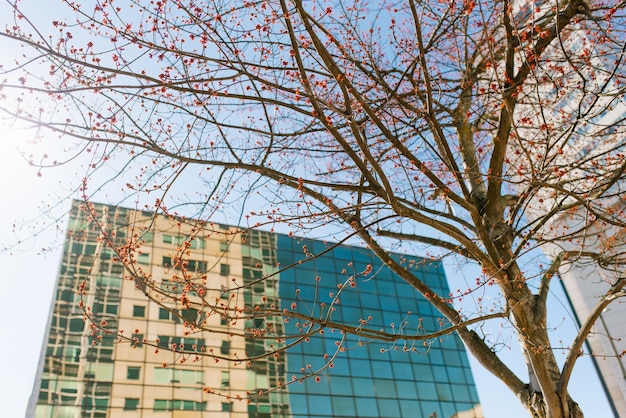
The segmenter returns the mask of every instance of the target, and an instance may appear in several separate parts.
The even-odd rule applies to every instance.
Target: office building
[[[528,230],[538,229],[541,248],[551,260],[560,260],[559,275],[579,326],[585,323],[606,292],[623,275],[626,250],[626,234],[621,226],[624,216],[626,186],[623,178],[624,127],[626,108],[620,85],[621,53],[614,54],[609,46],[599,42],[594,33],[598,28],[594,22],[582,20],[562,31],[558,41],[542,53],[544,59],[537,65],[517,99],[515,135],[509,150],[511,182],[508,189],[524,197],[524,214]],[[591,354],[615,417],[626,417],[626,327],[622,324],[626,313],[626,304],[617,299],[604,310],[587,339],[586,354]],[[551,0],[539,0],[535,2],[514,2],[515,23],[517,32],[522,33],[538,21],[552,16],[557,3]],[[590,53],[579,68],[571,63],[582,63],[581,54]],[[535,183],[536,178],[541,178],[542,186]],[[616,222],[604,222],[612,217]],[[603,220],[597,214],[607,215]]]
[[[113,206],[75,202],[72,208],[49,327],[27,416],[39,418],[96,417],[380,417],[482,417],[466,354],[456,335],[412,343],[385,343],[344,335],[332,322],[388,329],[411,334],[441,329],[440,316],[413,289],[389,271],[368,250],[253,230],[241,231],[229,226],[207,224]],[[442,295],[449,294],[441,263],[435,261],[399,255],[403,263]],[[321,332],[316,324],[290,313],[308,313],[324,322]],[[263,358],[267,353],[294,343],[292,347]],[[247,357],[260,357],[252,361],[235,361]],[[260,315],[274,311],[280,315]]]
[[[570,260],[564,260],[559,271],[561,281],[579,325],[584,324],[613,285],[623,278],[624,254],[626,254],[626,231],[617,224],[588,221],[589,213],[583,208],[560,214],[546,224],[546,230],[555,231],[577,231],[563,239],[557,239],[554,243],[543,245],[543,249],[551,258],[555,259],[566,250],[573,255]],[[623,321],[626,314],[626,303],[618,297],[602,311],[587,340],[588,348],[587,352],[591,355],[615,417],[626,416],[626,332]],[[618,219],[623,216],[626,201],[623,181],[617,181],[605,194],[602,199],[596,199],[594,203],[605,205],[608,213],[613,212]],[[620,124],[626,111],[626,103],[620,102],[611,110],[594,121],[595,130],[608,131]],[[610,152],[615,145],[612,141],[599,142],[582,141],[566,150],[581,158],[592,150]],[[584,254],[602,254],[602,259],[595,259]],[[586,229],[581,229],[580,225],[586,225]]]

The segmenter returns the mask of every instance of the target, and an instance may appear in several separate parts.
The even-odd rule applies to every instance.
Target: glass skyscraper
[[[383,342],[342,332],[340,324],[386,330],[408,335],[439,330],[445,322],[416,291],[390,271],[366,249],[264,232],[196,222],[118,207],[76,202],[72,208],[47,337],[27,415],[36,418],[91,417],[436,417],[482,417],[466,354],[459,339],[453,335],[418,342]],[[440,295],[449,294],[441,262],[397,254],[398,259]],[[279,315],[253,314],[275,310]],[[249,362],[235,360],[243,357],[257,358]],[[130,242],[134,250],[125,254]],[[307,322],[305,314],[317,320]]]

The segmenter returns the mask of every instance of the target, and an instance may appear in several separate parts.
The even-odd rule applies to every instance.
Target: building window
[[[139,380],[140,374],[140,367],[130,366],[128,366],[127,371],[127,379],[132,380]]]
[[[190,323],[197,323],[198,321],[199,312],[197,309],[193,308],[188,308],[183,310],[182,311],[181,309],[180,314],[183,320]]]
[[[108,406],[109,399],[107,398],[102,398],[96,397],[94,401],[96,410],[107,410],[109,405]]]
[[[194,386],[197,384],[202,384],[204,381],[204,372],[199,370],[193,370],[177,369],[157,367],[154,371],[154,382],[160,384],[179,383],[183,386]]]
[[[220,275],[225,276],[226,276],[230,274],[230,266],[227,264],[220,264]]]
[[[201,350],[205,345],[204,339],[198,338],[184,337],[179,337],[159,335],[158,338],[159,342],[158,343],[159,347],[168,349],[172,349],[191,351]]]
[[[231,412],[232,410],[232,403],[230,402],[222,402],[222,412]]]
[[[84,328],[84,320],[81,318],[72,318],[74,319],[70,319],[70,332],[82,332]]]
[[[188,400],[179,400],[175,399],[173,400],[155,399],[154,404],[154,411],[177,410],[189,410],[202,411],[206,409],[206,402],[200,402]]]
[[[124,409],[125,410],[137,410],[139,403],[139,398],[125,398]]]
[[[117,315],[118,311],[118,305],[116,301],[106,300],[108,301],[103,301],[103,303],[94,303],[93,308],[93,312],[98,313],[105,313],[115,315]],[[106,302],[106,305],[103,304]]]
[[[183,269],[191,271],[206,271],[208,265],[206,261],[203,261],[190,259],[188,260],[177,260],[176,268],[180,270]],[[169,268],[173,267],[172,261],[172,257],[164,256],[162,259],[162,267]]]
[[[190,243],[189,244],[189,248],[194,249],[205,249],[205,242],[203,238],[197,237],[189,241],[189,237],[179,236],[175,236],[164,234],[163,237],[163,243],[168,244],[173,244],[179,246],[186,242]]]
[[[141,347],[143,342],[144,337],[143,334],[139,333],[134,333],[132,336],[131,346],[132,348]]]
[[[154,375],[154,379],[155,383],[165,384],[166,383],[171,383],[171,376],[172,374],[171,369],[157,368],[155,368]]]
[[[222,371],[221,374],[221,384],[222,388],[226,388],[230,386],[230,375],[228,371]]]
[[[154,404],[154,411],[164,411],[167,409],[167,405],[168,401],[163,399],[155,399]]]
[[[185,242],[186,238],[182,236],[163,235],[163,243],[169,244],[173,244],[179,246]]]
[[[88,255],[94,255],[96,251],[96,245],[91,245],[87,244],[89,245],[85,245],[85,249],[83,254]]]
[[[149,254],[145,253],[142,253],[137,256],[137,261],[139,264],[148,265],[149,263]]]
[[[113,315],[117,315],[118,311],[118,305],[114,303],[109,302],[106,306],[105,310],[107,314],[108,313]]]
[[[100,256],[101,260],[109,260],[112,258],[113,254],[113,250],[108,248],[106,248],[101,251]]]
[[[222,354],[229,354],[230,348],[230,342],[228,341],[222,341],[221,349],[220,350]]]
[[[161,285],[161,290],[162,290],[168,293],[172,293],[179,294],[183,292],[183,287],[180,283],[174,282],[171,281],[167,279],[163,279]]]
[[[122,277],[118,276],[104,275],[98,275],[96,282],[97,286],[103,288],[116,289],[120,289],[122,285]]]
[[[162,320],[172,320],[178,323],[179,322],[178,318],[174,313],[169,310],[165,308],[159,308],[159,319]]]
[[[219,248],[221,252],[227,252],[229,248],[229,243],[224,241],[223,241],[219,243]]]
[[[133,307],[133,317],[145,317],[145,306],[135,305]]]
[[[207,270],[207,262],[205,261],[193,260],[188,260],[183,263],[183,264],[188,270],[193,271],[201,271],[203,272]]]
[[[204,238],[196,237],[191,243],[191,248],[194,249],[204,249],[205,247],[205,242]]]
[[[153,233],[149,232],[144,232],[141,237],[144,243],[149,243],[153,241]]]

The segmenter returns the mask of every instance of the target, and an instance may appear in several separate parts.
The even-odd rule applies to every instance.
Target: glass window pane
[[[438,416],[436,417],[443,416],[441,410],[439,402],[432,402],[426,401],[422,403],[422,412],[424,416]],[[406,400],[407,405],[406,406],[408,409],[411,402]],[[402,408],[404,412],[405,406],[403,402]],[[413,410],[417,412],[417,409]]]
[[[382,399],[378,398],[378,405],[380,412],[387,416],[392,417],[396,417],[400,416],[400,411],[399,406],[397,400],[393,399]]]
[[[139,264],[148,265],[150,261],[149,258],[149,254],[144,253],[137,255],[137,261]]]
[[[307,396],[300,394],[295,394],[291,393],[289,396],[291,411],[294,416],[300,414],[298,415],[310,416],[308,409],[307,404]],[[291,392],[302,390],[302,386],[298,385],[293,385],[289,387]],[[340,397],[334,397],[331,399],[338,398]]]
[[[367,360],[350,358],[350,369],[352,375],[356,377],[371,377],[370,362]]]
[[[376,399],[372,392],[371,397],[365,398],[356,398],[355,400],[357,408],[357,412],[355,416],[362,417],[371,417],[390,416],[386,411],[381,415],[378,410]]]
[[[155,399],[154,404],[154,408],[152,408],[156,411],[163,411],[167,409],[167,400],[159,399]]]
[[[392,368],[390,367],[388,362],[376,361],[371,361],[371,365],[373,376],[376,378],[381,378],[392,379],[393,377]]]
[[[82,318],[75,318],[70,320],[70,331],[73,332],[82,332],[84,328],[84,322]]]
[[[180,377],[180,382],[186,384],[190,384],[195,383],[195,371],[189,370],[181,370]]]
[[[468,386],[460,384],[451,384],[452,393],[454,397],[455,401],[471,403],[473,400],[470,393]]]
[[[116,276],[103,275],[99,275],[97,278],[97,284],[99,287],[108,288],[112,288],[117,289],[121,288],[122,282],[122,277]]]
[[[412,365],[413,371],[417,381],[426,381],[431,382],[435,380],[433,374],[432,368],[429,364],[419,363],[415,363]],[[462,369],[453,368],[459,371],[462,373]],[[420,355],[420,358],[426,359],[426,357]]]
[[[396,380],[395,382],[398,395],[399,398],[412,399],[416,397],[417,393],[415,383],[411,381],[406,381]]]
[[[394,376],[396,379],[409,380],[413,380],[412,368],[410,364],[406,363],[397,362],[393,362],[392,367],[394,372]]]
[[[329,380],[333,396],[334,395],[353,395],[352,386],[352,379],[349,377],[336,376],[332,374],[328,379]]]
[[[136,410],[139,404],[139,399],[137,398],[125,398],[124,409],[125,410]]]
[[[381,397],[397,398],[397,394],[395,384],[393,380],[387,380],[377,379],[375,383],[376,389],[376,393]]]
[[[191,248],[194,249],[204,249],[205,247],[205,241],[203,238],[197,237],[191,242]]]
[[[449,385],[441,383],[437,383],[436,386],[437,393],[438,395],[438,399],[442,401],[453,401],[451,389]]]
[[[347,416],[356,416],[355,411],[355,407],[354,402],[352,397],[334,396],[330,397],[332,405],[334,415]]]
[[[436,386],[435,385],[431,383],[427,384],[423,383],[418,383],[419,398],[423,400],[436,400],[438,399]]]
[[[357,396],[375,396],[374,384],[374,380],[367,378],[359,378],[355,377],[353,380],[354,394]]]
[[[227,264],[220,264],[220,275],[225,276],[227,276],[230,272],[230,266]]]
[[[158,383],[170,383],[171,381],[172,370],[171,369],[161,368],[155,368],[154,377],[155,382]]]
[[[127,373],[127,379],[134,380],[138,380],[140,376],[140,367],[128,366]]]
[[[412,400],[401,400],[399,401],[401,412],[400,416],[415,417],[413,416],[428,417],[434,417],[435,415],[428,414],[424,415],[420,412],[420,402]],[[438,414],[436,416],[439,417],[442,415]]]
[[[330,395],[330,388],[328,383],[329,379],[328,377],[321,377],[320,383],[312,378],[307,379],[304,381],[305,389],[307,393],[313,394]]]
[[[159,319],[164,320],[169,320],[170,318],[170,313],[167,309],[163,308],[159,308]]]
[[[136,317],[144,317],[145,315],[145,308],[144,306],[134,305],[133,308],[133,316]]]
[[[457,350],[443,350],[443,355],[446,366],[460,366],[462,365],[459,354]],[[453,343],[454,339],[448,339],[449,343]]]
[[[307,396],[310,414],[312,416],[327,416],[332,417],[333,413],[330,400],[328,396],[320,395],[309,395]]]

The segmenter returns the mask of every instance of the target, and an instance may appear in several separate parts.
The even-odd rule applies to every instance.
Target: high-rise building
[[[229,226],[207,224],[113,206],[75,202],[72,208],[47,335],[27,416],[36,418],[97,417],[417,417],[482,417],[466,354],[459,339],[453,335],[413,343],[377,341],[346,335],[335,324],[392,329],[400,335],[438,330],[443,324],[439,314],[412,288],[383,266],[369,250],[253,230],[241,231]],[[441,262],[397,254],[398,259],[441,295],[449,294]],[[297,312],[313,316],[318,321],[308,321]],[[246,357],[259,357],[251,362],[235,360]]]
[[[563,30],[558,42],[544,50],[542,64],[533,66],[533,75],[526,82],[515,109],[517,124],[515,128],[517,139],[513,141],[508,155],[512,174],[511,190],[527,199],[523,211],[530,230],[538,229],[541,248],[551,260],[558,260],[560,278],[580,328],[596,310],[610,288],[623,278],[626,261],[626,231],[623,227],[626,199],[626,186],[623,175],[623,157],[625,145],[623,134],[626,106],[619,80],[624,76],[620,53],[615,54],[594,36],[595,22],[581,21]],[[626,417],[626,332],[623,320],[626,314],[626,303],[616,299],[600,315],[587,339],[588,349],[585,354],[591,355],[615,417]],[[539,0],[534,2],[514,2],[516,31],[523,33],[543,19],[553,17],[553,11],[562,5],[552,0]],[[578,68],[571,63],[582,63],[579,56],[592,52]],[[536,178],[541,178],[542,186],[534,184]]]
[[[626,305],[617,301],[607,307],[596,322],[587,341],[592,357],[615,417],[626,417],[626,360],[623,355],[626,351],[626,329],[623,324],[626,313]],[[584,323],[604,295],[609,290],[611,281],[618,278],[608,276],[599,267],[592,264],[577,263],[561,272],[562,282],[569,300],[579,323]]]
[[[615,223],[605,222],[588,222],[586,218],[590,213],[581,208],[561,214],[547,224],[546,230],[579,231],[542,248],[554,259],[566,251],[573,255],[571,261],[562,261],[559,271],[561,281],[573,310],[580,325],[584,324],[603,300],[612,287],[624,280],[623,268],[626,261],[626,230]],[[603,309],[587,340],[588,346],[615,417],[626,417],[626,328],[623,323],[626,312],[626,303],[616,297],[612,303]],[[625,209],[625,183],[617,180],[602,198],[602,204],[619,217],[623,216]],[[626,102],[619,102],[614,108],[594,121],[595,129],[609,131],[620,124],[626,113]],[[573,148],[581,158],[592,149],[609,152],[617,145],[613,142],[597,143],[581,141],[582,145]],[[602,254],[601,260],[584,254]],[[623,295],[622,290],[616,296]]]

